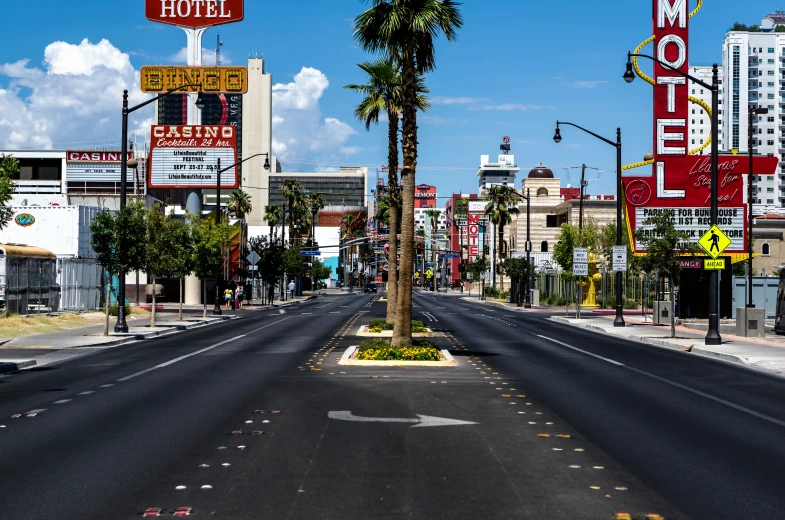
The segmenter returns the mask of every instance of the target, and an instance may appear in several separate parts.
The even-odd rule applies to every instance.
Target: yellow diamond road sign
[[[705,251],[715,260],[732,242],[717,225],[713,225],[699,240],[698,242]]]

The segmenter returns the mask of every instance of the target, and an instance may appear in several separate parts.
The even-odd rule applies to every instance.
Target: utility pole
[[[580,183],[580,189],[579,212],[579,229],[582,229],[583,221],[583,216],[584,194],[584,190],[587,185],[585,178],[586,165],[582,164],[581,176]]]

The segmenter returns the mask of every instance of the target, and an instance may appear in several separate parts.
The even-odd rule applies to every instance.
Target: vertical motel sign
[[[654,62],[654,145],[653,149],[654,161],[651,173],[641,173],[624,176],[623,180],[629,232],[646,228],[645,219],[662,211],[671,211],[677,229],[686,232],[695,243],[710,227],[711,158],[707,148],[703,155],[689,155],[688,151],[700,145],[693,145],[689,126],[690,108],[701,108],[689,102],[690,88],[688,79]],[[747,156],[725,154],[718,156],[718,226],[733,240],[726,252],[733,253],[745,253],[746,215],[748,209],[744,197],[744,174],[748,174],[749,162]],[[687,0],[653,0],[654,57],[688,74],[689,13]],[[773,175],[776,171],[778,161],[777,157],[755,157],[753,167],[755,175]],[[635,252],[644,253],[646,249],[635,240]],[[710,76],[699,78],[710,85],[712,81]],[[726,92],[733,85],[725,85]]]

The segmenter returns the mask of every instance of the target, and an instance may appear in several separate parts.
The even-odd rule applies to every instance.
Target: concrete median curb
[[[453,367],[458,365],[457,360],[456,361],[447,349],[440,350],[445,359],[441,361],[419,361],[397,360],[359,360],[351,358],[357,350],[359,346],[350,346],[344,353],[338,363],[338,365],[367,366],[375,366],[379,367],[383,366],[394,367],[404,366],[409,367],[417,366],[422,367]]]
[[[0,374],[6,374],[16,372],[22,369],[32,367],[36,365],[36,360],[20,360],[18,361],[0,361]]]

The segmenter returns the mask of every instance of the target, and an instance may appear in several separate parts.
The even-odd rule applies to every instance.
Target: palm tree
[[[395,323],[398,288],[398,277],[397,258],[400,203],[398,183],[398,140],[399,118],[402,111],[402,88],[400,68],[394,60],[388,58],[357,64],[368,76],[368,83],[364,85],[349,84],[344,87],[355,90],[365,96],[354,111],[357,119],[364,122],[367,130],[379,121],[380,114],[386,111],[388,122],[388,203],[393,210],[389,214],[389,249],[390,253],[388,276],[387,322]],[[417,74],[417,88],[416,108],[423,111],[429,108],[425,95],[428,91],[421,74]]]
[[[431,230],[431,242],[432,262],[434,265],[433,273],[434,271],[434,278],[433,282],[435,290],[436,255],[436,235],[439,217],[441,213],[441,210],[435,209],[429,209],[425,211],[425,215],[430,218]]]
[[[380,53],[401,66],[403,130],[402,149],[404,158],[401,183],[403,187],[401,229],[402,248],[395,326],[392,343],[395,347],[411,345],[412,272],[414,221],[414,201],[417,149],[417,123],[416,118],[417,76],[433,70],[435,66],[435,38],[442,32],[449,42],[455,40],[456,30],[462,26],[462,17],[455,0],[373,0],[373,6],[355,18],[354,38],[367,52]]]
[[[229,200],[227,206],[228,210],[238,219],[244,219],[246,215],[252,211],[252,204],[250,195],[242,190],[236,190],[230,194]]]
[[[283,219],[282,210],[281,208],[273,204],[270,204],[265,207],[265,219],[270,227],[270,237],[269,235],[270,243],[272,244],[274,236],[277,236],[277,225],[279,225]]]
[[[311,226],[311,237],[312,243],[315,242],[315,236],[316,216],[319,211],[325,207],[325,201],[323,195],[319,193],[310,193],[306,195],[306,203],[309,208],[311,216],[310,220]]]
[[[288,201],[288,215],[289,237],[290,245],[294,245],[294,224],[297,210],[304,197],[302,184],[294,179],[286,179],[280,189],[284,197],[286,197]]]
[[[504,227],[508,224],[512,222],[512,215],[517,215],[519,211],[516,204],[515,188],[508,186],[499,185],[490,187],[486,192],[486,196],[489,200],[485,209],[485,213],[489,220],[494,223],[498,235],[494,238],[495,244],[492,254],[493,265],[497,266],[497,248],[499,258],[506,256],[506,251],[504,239]],[[493,269],[494,274],[492,283],[494,288],[496,287],[496,273],[499,269]]]

